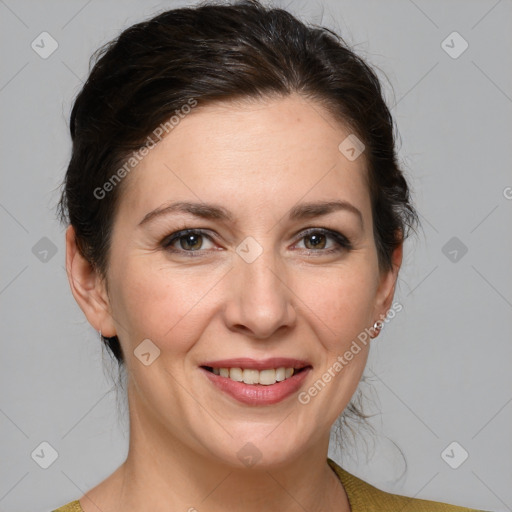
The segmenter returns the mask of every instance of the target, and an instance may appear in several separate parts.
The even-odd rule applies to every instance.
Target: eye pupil
[[[201,243],[202,235],[196,234],[188,234],[180,237],[180,244],[181,248],[185,250],[189,249],[196,250],[200,248],[202,244]]]
[[[314,235],[310,235],[305,239],[308,241],[312,241],[311,246],[312,244],[313,248],[318,248],[319,245],[325,245],[325,235],[321,234],[320,235],[316,234],[312,234]],[[308,243],[305,243],[306,247],[308,246]],[[323,248],[323,247],[324,246],[320,247]]]

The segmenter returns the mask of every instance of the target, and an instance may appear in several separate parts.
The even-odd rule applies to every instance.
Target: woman
[[[351,475],[327,457],[331,425],[349,405],[364,369],[371,343],[394,308],[393,297],[405,238],[417,220],[406,181],[396,162],[392,121],[374,72],[331,31],[307,27],[284,10],[265,8],[253,0],[229,6],[208,5],[169,11],[129,28],[103,49],[72,110],[70,128],[74,146],[59,210],[66,224],[67,270],[72,293],[86,316],[128,374],[130,442],[128,458],[108,479],[58,511],[242,510],[331,511],[460,511],[469,509],[388,494]]]

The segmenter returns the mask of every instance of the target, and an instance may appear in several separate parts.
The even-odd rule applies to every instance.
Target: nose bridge
[[[265,241],[258,241],[252,237],[247,237],[237,248],[233,277],[237,282],[234,288],[236,296],[232,297],[231,312],[229,320],[232,324],[243,326],[251,331],[257,337],[265,337],[269,336],[283,325],[288,325],[292,321],[293,311],[289,289],[283,282],[286,276],[284,268],[274,250],[269,236]]]
[[[249,288],[245,288],[245,292],[247,292],[249,297],[252,296],[256,297],[261,294],[265,295],[269,295],[268,299],[271,299],[270,295],[274,297],[282,293],[282,290],[277,290],[280,286],[280,281],[277,276],[279,275],[279,262],[271,248],[267,247],[253,260],[249,261],[241,257],[237,263],[239,270],[239,276]]]

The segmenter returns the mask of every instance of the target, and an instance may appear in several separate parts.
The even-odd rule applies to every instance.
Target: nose
[[[262,253],[256,260],[249,263],[240,257],[236,256],[233,270],[230,274],[230,281],[228,285],[228,292],[227,303],[224,309],[225,321],[230,330],[237,331],[257,339],[267,339],[279,331],[284,331],[293,326],[296,321],[296,311],[294,307],[294,295],[287,282],[285,270],[270,250]]]

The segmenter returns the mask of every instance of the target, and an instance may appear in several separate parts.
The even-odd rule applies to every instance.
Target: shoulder
[[[412,498],[388,493],[379,489],[349,473],[334,462],[328,458],[328,463],[337,475],[346,491],[351,507],[352,512],[395,512],[399,510],[401,512],[484,512],[458,506],[437,502]]]
[[[53,512],[83,512],[83,511],[78,500],[75,500],[52,511]]]

